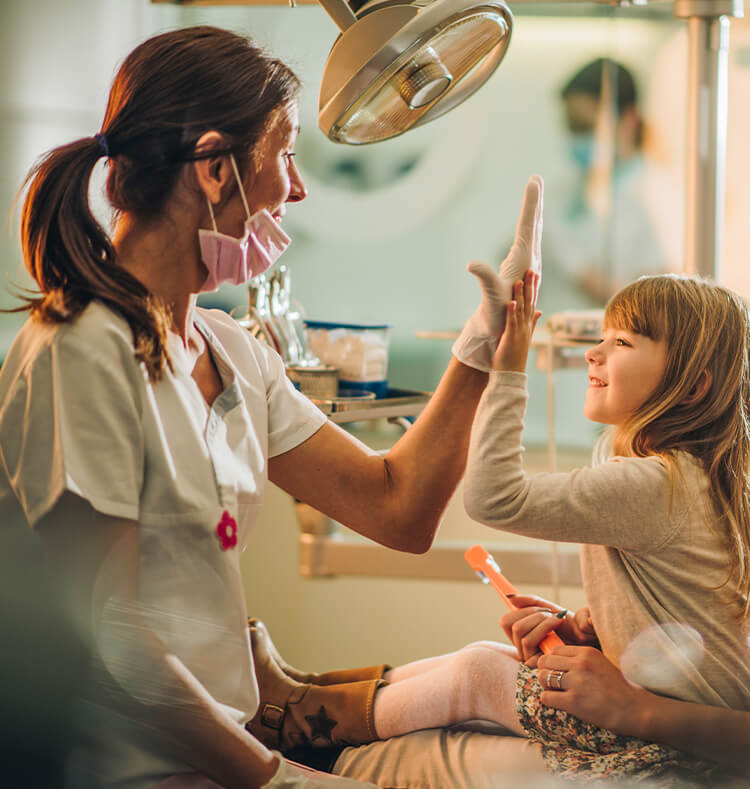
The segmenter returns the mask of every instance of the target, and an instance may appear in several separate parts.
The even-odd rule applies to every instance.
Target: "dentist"
[[[49,151],[29,173],[20,230],[25,263],[39,290],[24,299],[29,314],[0,371],[0,521],[5,529],[33,528],[69,578],[71,609],[93,645],[92,666],[76,698],[75,718],[86,738],[70,768],[72,786],[318,787],[356,783],[299,769],[262,745],[244,727],[259,705],[249,643],[239,557],[261,508],[267,479],[356,531],[390,548],[418,553],[429,549],[446,505],[464,470],[470,427],[503,322],[511,281],[539,265],[542,188],[538,178],[528,184],[515,244],[499,275],[485,266],[475,266],[483,291],[482,303],[463,331],[443,379],[414,427],[383,458],[331,423],[289,384],[281,358],[220,312],[196,308],[196,295],[225,281],[244,283],[270,266],[290,241],[280,226],[288,204],[303,200],[307,192],[294,162],[299,82],[290,69],[241,36],[212,27],[196,27],[159,34],[135,48],[116,74],[100,133]],[[88,193],[92,169],[104,157],[109,170],[106,190],[116,218],[111,238],[89,210]]]

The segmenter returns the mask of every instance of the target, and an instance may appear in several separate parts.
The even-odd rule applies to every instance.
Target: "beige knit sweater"
[[[525,373],[493,372],[473,425],[465,489],[465,505],[469,517],[494,528],[541,539],[580,543],[584,590],[604,653],[634,681],[657,692],[685,700],[750,710],[750,625],[739,621],[737,605],[727,604],[728,592],[712,590],[726,579],[730,558],[710,507],[707,476],[693,456],[681,452],[674,458],[672,486],[666,462],[659,458],[614,458],[602,464],[565,473],[527,475],[524,471],[521,438],[527,395]]]

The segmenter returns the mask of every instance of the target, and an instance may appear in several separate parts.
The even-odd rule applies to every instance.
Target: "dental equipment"
[[[262,275],[253,279],[248,285],[248,294],[249,298],[247,319],[248,327],[255,336],[263,340],[281,355],[283,354],[283,349],[280,341],[272,324],[272,319],[270,307],[270,285],[266,275]]]
[[[351,144],[371,143],[391,138],[441,116],[473,94],[493,73],[505,55],[511,36],[513,19],[505,0],[370,0],[355,12],[346,0],[319,0],[341,31],[325,63],[319,95],[319,127],[332,141]]]

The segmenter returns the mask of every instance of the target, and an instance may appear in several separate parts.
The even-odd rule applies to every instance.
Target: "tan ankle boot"
[[[268,747],[285,751],[299,745],[326,746],[343,744],[358,745],[377,739],[373,717],[374,696],[378,688],[386,684],[382,679],[372,679],[321,686],[297,682],[282,671],[263,642],[258,642],[252,646],[260,695],[260,704],[257,714],[247,725],[248,730]]]
[[[286,663],[276,648],[264,623],[260,619],[250,618],[248,623],[253,651],[261,650],[269,656],[287,676],[303,684],[312,684],[321,686],[375,679],[382,679],[385,673],[391,666],[383,664],[360,668],[336,670],[323,673],[306,673],[298,670]]]

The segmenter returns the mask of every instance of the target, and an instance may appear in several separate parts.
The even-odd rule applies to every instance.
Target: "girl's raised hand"
[[[510,371],[525,372],[529,348],[534,329],[542,313],[536,310],[536,303],[540,278],[538,274],[528,270],[524,278],[513,285],[513,297],[507,306],[505,327],[493,359],[493,369],[499,371]]]

